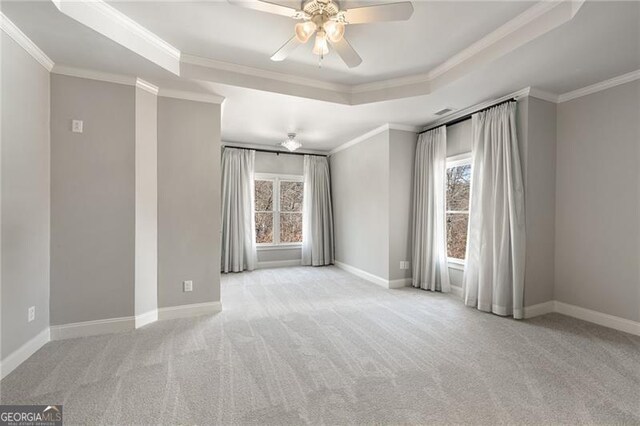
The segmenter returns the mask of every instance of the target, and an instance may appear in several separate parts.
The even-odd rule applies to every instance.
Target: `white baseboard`
[[[370,273],[360,269],[336,260],[335,263],[336,266],[359,277],[385,288],[389,288],[389,281],[376,275]]]
[[[555,301],[549,301],[538,304],[524,307],[524,318],[526,319],[546,314],[550,313],[555,312]]]
[[[137,329],[157,321],[158,319],[158,309],[154,309],[150,311],[140,315],[136,315],[135,320],[135,328]]]
[[[554,312],[617,330],[640,336],[640,322],[634,321],[600,312],[554,300],[530,306],[524,308],[524,318],[526,319]]]
[[[412,278],[404,278],[392,280],[388,280],[355,267],[344,263],[343,262],[335,261],[335,265],[341,269],[342,269],[368,281],[388,289],[395,289],[402,288],[407,286],[411,286],[412,282]]]
[[[412,284],[412,279],[410,278],[400,278],[402,279],[390,280],[388,282],[388,288],[392,289],[396,289],[411,286]]]
[[[10,354],[0,362],[0,379],[2,379],[11,373],[16,368],[30,357],[43,346],[50,341],[50,329],[47,327],[34,337]]]
[[[51,340],[60,340],[74,338],[91,336],[105,334],[109,334],[134,330],[135,328],[135,317],[122,317],[73,323],[51,326]]]
[[[222,310],[221,302],[212,302],[191,304],[160,308],[158,309],[158,319],[161,320],[183,318],[217,313]]]
[[[273,261],[257,262],[257,269],[276,268],[284,267],[301,266],[301,259],[294,259],[296,260]]]
[[[555,312],[614,329],[636,335],[640,336],[640,322],[630,320],[607,314],[558,301],[554,301],[555,308]]]

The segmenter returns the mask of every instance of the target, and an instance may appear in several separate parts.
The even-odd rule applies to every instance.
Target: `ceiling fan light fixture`
[[[280,145],[292,152],[296,150],[302,146],[302,144],[295,139],[296,135],[295,133],[289,133],[288,135],[288,139],[281,143]]]
[[[344,36],[345,30],[345,26],[343,23],[332,20],[330,20],[325,23],[323,27],[327,35],[328,39],[332,42],[339,42]]]
[[[295,33],[298,40],[302,43],[306,43],[316,30],[316,25],[311,21],[306,21],[308,22],[300,23],[296,24],[295,29]]]
[[[312,51],[315,54],[322,57],[329,53],[329,49],[328,45],[326,32],[322,29],[319,29],[316,34],[315,42]]]

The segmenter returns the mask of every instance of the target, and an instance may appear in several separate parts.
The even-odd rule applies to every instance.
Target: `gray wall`
[[[557,161],[555,291],[556,300],[635,321],[640,320],[640,247],[640,192],[640,81],[635,81],[563,103],[558,105],[557,131]]]
[[[523,170],[525,186],[526,248],[524,305],[529,306],[553,300],[554,294],[555,195],[556,175],[556,104],[535,98],[528,97],[526,150],[524,157],[527,165]]]
[[[255,173],[271,173],[295,175],[302,176],[304,171],[304,157],[300,155],[292,155],[282,154],[278,155],[269,153],[260,152],[256,152],[255,157]]]
[[[267,173],[297,175],[302,176],[304,168],[304,157],[300,155],[289,155],[283,154],[279,155],[267,153],[256,152],[255,163],[255,173]],[[258,248],[258,262],[268,262],[291,261],[301,260],[301,248],[275,249],[262,249]]]
[[[3,359],[49,326],[49,272],[50,262],[49,249],[50,227],[50,141],[49,126],[50,84],[48,71],[4,33],[0,30],[0,47],[2,67],[1,84],[1,162],[0,166],[1,196],[1,286],[1,355]],[[36,306],[36,316],[33,322],[27,322],[29,306]]]
[[[220,156],[221,151],[220,130],[220,105],[160,97],[158,101],[158,251],[159,307],[218,301],[220,297]],[[186,293],[181,290],[183,280],[193,280],[193,292]]]
[[[411,277],[411,269],[400,270],[400,261],[412,261],[412,236],[411,238],[412,215],[413,179],[415,152],[417,137],[416,133],[398,130],[389,130],[389,250],[389,279],[393,280]]]
[[[157,258],[158,254],[157,237],[158,232],[157,207],[157,96],[142,89],[136,87],[135,92],[135,259],[135,314],[140,315],[157,309],[157,294],[158,282],[157,277],[158,263]]]
[[[51,82],[51,324],[56,325],[84,321],[130,316],[134,314],[134,292],[135,136],[135,87],[52,74]],[[84,133],[71,133],[71,119],[84,120]]]
[[[459,123],[446,127],[447,135],[447,147],[446,151],[447,157],[470,153],[472,148],[472,133],[471,120],[466,120]]]
[[[332,155],[330,159],[334,216],[335,250],[336,261],[352,266],[385,279],[389,279],[389,131],[384,131],[364,141]]]

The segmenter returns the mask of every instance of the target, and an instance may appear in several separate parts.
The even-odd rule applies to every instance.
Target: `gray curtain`
[[[443,126],[420,135],[416,149],[414,177],[413,200],[413,226],[412,285],[426,290],[450,292],[450,283],[447,262],[445,219],[446,151],[446,128]]]
[[[317,266],[334,264],[334,243],[329,164],[326,157],[304,155],[304,187],[302,264]]]
[[[222,202],[221,227],[222,231],[221,240],[221,272],[237,272],[256,269],[255,219],[253,214],[254,196],[254,173],[255,151],[242,149],[224,148],[222,155]]]
[[[516,129],[516,102],[510,102],[473,115],[472,120],[473,143],[472,150],[472,172],[467,251],[467,259],[463,282],[465,304],[483,311],[523,318],[523,302],[525,247],[524,191]]]

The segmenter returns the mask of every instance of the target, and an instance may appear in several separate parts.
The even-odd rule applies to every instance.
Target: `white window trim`
[[[273,182],[273,211],[263,211],[266,212],[273,213],[273,243],[256,243],[256,247],[258,251],[269,250],[282,250],[300,248],[302,247],[302,243],[282,243],[279,241],[280,237],[280,182],[304,182],[303,176],[298,175],[263,173],[254,173],[254,180],[267,180]],[[261,211],[256,211],[254,206],[253,214]]]
[[[464,165],[471,165],[472,160],[472,156],[471,152],[469,152],[447,157],[446,162],[446,169],[447,169]],[[447,257],[448,266],[453,269],[464,270],[464,268],[467,260],[450,257]],[[464,213],[469,214],[469,211],[462,211],[446,210],[444,214],[450,213],[454,213],[462,214]]]

